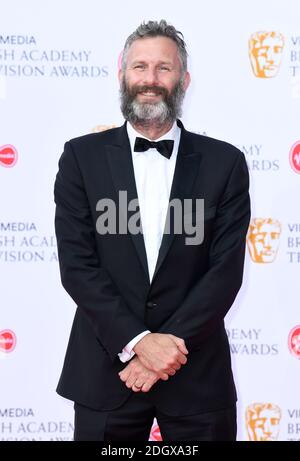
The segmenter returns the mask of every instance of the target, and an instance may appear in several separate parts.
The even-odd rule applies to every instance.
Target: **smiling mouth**
[[[158,96],[162,94],[160,92],[144,91],[142,92],[138,93],[144,96],[149,96],[153,97],[154,96]]]

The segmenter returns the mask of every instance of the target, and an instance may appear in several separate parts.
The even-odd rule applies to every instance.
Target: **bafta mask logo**
[[[281,413],[281,409],[277,405],[270,403],[253,403],[246,408],[246,412],[245,416],[246,420],[246,427],[249,441],[276,441],[278,438],[280,426]]]
[[[280,221],[269,218],[255,218],[251,220],[247,236],[247,244],[251,259],[257,263],[272,263],[276,257],[279,245],[279,240],[281,232],[281,226]]]
[[[292,329],[289,334],[288,341],[288,343],[289,349],[292,355],[299,359],[300,359],[300,325],[298,325]]]
[[[290,164],[292,168],[295,172],[300,174],[300,141],[296,141],[298,142],[294,143],[290,150],[289,156]]]
[[[252,68],[255,76],[261,78],[270,78],[276,76],[280,66],[284,44],[284,38],[281,33],[272,31],[267,32],[263,31],[261,32],[257,32],[252,35],[249,40],[249,55]]]

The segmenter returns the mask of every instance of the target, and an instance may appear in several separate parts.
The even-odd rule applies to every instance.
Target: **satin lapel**
[[[131,151],[125,123],[120,129],[116,137],[116,143],[106,146],[106,153],[109,166],[117,197],[119,197],[119,191],[127,191],[127,203],[134,199],[138,198],[135,180]],[[135,235],[130,233],[134,245],[137,252],[149,284],[150,283],[145,245],[142,232]],[[134,212],[127,211],[128,217],[127,221]]]
[[[184,128],[180,121],[178,124],[182,130],[178,153],[170,195],[169,203],[176,198],[182,200],[185,198],[191,198],[196,176],[197,176],[201,159],[201,154],[197,152],[191,142],[191,136]],[[174,239],[174,234],[171,230],[170,234],[164,233],[153,278],[152,283],[164,261]]]

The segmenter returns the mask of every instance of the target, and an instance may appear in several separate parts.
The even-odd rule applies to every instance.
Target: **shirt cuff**
[[[131,359],[135,354],[133,350],[134,346],[145,336],[150,333],[152,332],[148,330],[146,330],[135,337],[123,348],[122,352],[118,354],[120,360],[124,363],[125,363]]]

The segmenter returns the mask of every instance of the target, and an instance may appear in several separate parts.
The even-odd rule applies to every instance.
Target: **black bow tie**
[[[150,141],[144,138],[137,137],[135,141],[134,150],[136,152],[142,152],[146,151],[150,148],[156,148],[159,153],[165,157],[169,159],[171,159],[170,158],[172,154],[174,142],[173,140],[163,140],[155,142],[156,141]]]

